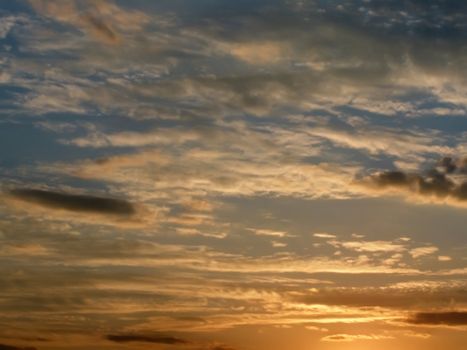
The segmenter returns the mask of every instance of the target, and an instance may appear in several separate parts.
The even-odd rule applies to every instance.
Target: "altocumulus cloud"
[[[65,193],[38,189],[22,188],[9,190],[8,194],[16,199],[52,209],[60,209],[70,211],[117,215],[120,216],[130,216],[134,214],[136,210],[132,204],[125,200],[87,195]]]

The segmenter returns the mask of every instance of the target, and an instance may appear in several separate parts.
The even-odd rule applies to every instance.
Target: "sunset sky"
[[[440,350],[466,350],[467,337],[467,2],[458,0],[114,0],[2,0],[0,10],[0,350]]]

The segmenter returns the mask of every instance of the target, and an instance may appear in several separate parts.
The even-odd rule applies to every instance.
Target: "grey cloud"
[[[53,209],[61,209],[70,211],[117,215],[120,216],[129,216],[135,214],[136,210],[132,204],[125,200],[87,195],[82,195],[59,192],[45,190],[24,188],[10,190],[9,193],[12,197],[20,200]]]
[[[420,196],[435,197],[442,199],[449,198],[459,201],[467,201],[467,180],[464,175],[466,170],[465,159],[456,160],[446,157],[439,161],[438,167],[430,170],[424,173],[411,173],[398,170],[378,172],[369,177],[370,185],[380,189],[393,188],[403,190]]]
[[[448,174],[458,173],[463,174],[467,174],[467,158],[456,159],[451,157],[443,157],[439,162],[438,166],[442,169]]]
[[[407,320],[410,323],[416,324],[439,325],[450,325],[454,326],[459,325],[467,325],[467,312],[461,311],[456,311],[452,312],[423,312],[417,313]]]
[[[119,343],[136,342],[142,342],[173,345],[176,344],[188,344],[189,342],[183,339],[177,338],[172,336],[164,335],[150,335],[128,334],[112,334],[105,336],[108,340]]]

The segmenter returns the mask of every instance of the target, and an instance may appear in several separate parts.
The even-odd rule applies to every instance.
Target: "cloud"
[[[431,202],[458,204],[462,205],[467,199],[467,180],[465,177],[465,159],[461,159],[455,162],[450,158],[442,158],[437,167],[430,170],[425,173],[413,173],[396,170],[377,172],[361,182],[371,189],[396,192],[420,200]]]
[[[83,23],[86,23],[92,31],[96,33],[96,36],[102,37],[104,41],[108,41],[109,42],[114,43],[118,42],[118,37],[115,31],[111,27],[108,23],[104,22],[102,19],[97,17],[90,13],[87,13],[83,18]]]
[[[406,337],[410,337],[414,338],[425,339],[431,338],[432,335],[428,333],[423,333],[412,331],[414,330],[411,330],[407,331],[403,331],[399,334],[401,334]]]
[[[453,259],[449,256],[438,256],[438,261],[447,262],[445,261],[450,261]]]
[[[312,325],[308,325],[304,327],[306,328],[305,329],[312,331],[324,332],[328,332],[329,330],[329,329],[321,327],[314,326]]]
[[[413,249],[410,250],[409,253],[414,259],[428,255],[430,255],[438,251],[439,250],[437,247],[433,246],[428,246],[430,247],[421,247]]]
[[[121,185],[128,189],[132,188],[141,194],[146,193],[154,197],[161,196],[172,198],[174,191],[184,192],[184,196],[198,197],[202,194],[231,195],[249,195],[274,194],[314,198],[323,197],[348,198],[354,190],[349,184],[357,171],[357,166],[343,167],[338,164],[319,163],[315,164],[303,161],[299,158],[310,152],[310,147],[300,142],[291,143],[291,134],[277,135],[273,131],[269,140],[265,138],[265,133],[243,130],[236,133],[225,133],[221,130],[213,130],[209,140],[190,147],[186,145],[178,147],[166,145],[155,150],[151,149],[108,157],[104,160],[87,160],[71,163],[57,163],[42,166],[43,171],[72,175],[88,179],[98,179]],[[301,137],[296,134],[294,141]],[[281,167],[277,166],[279,160]]]
[[[162,335],[150,335],[128,334],[112,334],[105,336],[108,340],[119,343],[136,342],[141,342],[152,343],[173,345],[180,344],[188,344],[189,342],[183,339],[177,338],[172,336]]]
[[[405,310],[422,306],[427,308],[432,307],[443,307],[448,306],[451,300],[455,300],[460,305],[467,303],[467,297],[464,292],[466,285],[465,283],[456,283],[452,281],[443,282],[426,281],[424,282],[404,283],[379,287],[362,287],[358,288],[346,287],[324,287],[317,290],[292,296],[292,300],[310,305],[339,305],[351,307],[376,307]]]
[[[423,312],[417,313],[408,319],[409,323],[417,324],[436,325],[447,325],[452,326],[463,325],[467,325],[467,312],[461,311],[455,312]]]
[[[284,107],[308,111],[313,107],[348,105],[378,113],[419,115],[424,110],[403,95],[415,91],[427,91],[440,98],[458,102],[459,106],[443,106],[446,111],[459,111],[467,102],[463,96],[465,82],[457,72],[465,70],[465,62],[459,58],[454,39],[437,40],[419,29],[426,20],[418,12],[402,18],[400,12],[367,3],[368,15],[363,17],[371,20],[362,21],[361,10],[353,4],[346,4],[346,21],[335,9],[328,8],[323,16],[321,6],[308,4],[306,13],[276,2],[267,6],[268,16],[258,16],[242,7],[225,9],[228,20],[220,20],[218,15],[207,10],[200,20],[187,21],[167,11],[164,5],[145,6],[144,12],[108,1],[79,1],[29,0],[39,14],[75,27],[98,41],[113,44],[125,41],[129,49],[118,52],[119,60],[108,61],[109,51],[81,46],[83,39],[73,30],[65,40],[62,32],[56,41],[48,34],[30,29],[27,36],[37,38],[22,47],[52,47],[62,40],[66,42],[66,53],[86,53],[63,69],[70,73],[89,71],[106,75],[106,84],[97,84],[89,79],[82,85],[86,98],[69,99],[67,104],[50,101],[66,98],[66,94],[48,93],[42,84],[27,84],[33,90],[24,106],[36,111],[39,105],[46,111],[86,111],[90,104],[100,110],[138,118],[156,118],[167,115],[177,118],[189,116],[218,116],[231,113],[246,112],[265,115],[279,111]],[[367,129],[368,142],[359,143],[358,130],[353,135],[327,132],[323,137],[337,143],[368,150],[374,154],[382,152],[403,153],[411,139],[422,143],[421,147],[426,148],[423,138],[393,137],[381,141]],[[196,66],[205,66],[206,74],[183,74],[183,79],[177,70],[170,76],[173,66]],[[177,28],[160,25],[159,13],[164,19],[176,17]],[[231,60],[238,60],[244,64],[233,72],[216,67],[231,66]],[[455,15],[450,23],[438,18],[445,25],[453,29],[463,17]],[[163,67],[158,74],[149,74],[155,66]],[[437,15],[432,8],[424,8],[423,13]],[[40,76],[46,67],[38,67],[38,61],[34,60]],[[258,70],[258,63],[269,66],[267,70]],[[154,83],[146,83],[146,77],[155,76]],[[407,23],[407,18],[420,18],[420,23],[416,20]],[[158,96],[157,100],[149,101],[148,96]],[[141,37],[134,35],[147,28]],[[263,8],[257,2],[251,7]],[[440,30],[431,23],[433,31]],[[59,89],[69,84],[58,84]],[[432,50],[426,55],[426,46]],[[441,62],[451,61],[448,66]]]
[[[287,44],[280,42],[256,42],[252,43],[246,43],[230,44],[224,43],[220,45],[220,49],[225,51],[233,56],[250,64],[261,65],[281,61],[287,50]]]
[[[16,199],[52,209],[58,209],[76,212],[104,214],[122,216],[130,216],[136,213],[135,208],[130,202],[125,200],[87,195],[74,194],[45,190],[25,188],[11,189],[8,194]]]
[[[43,246],[39,244],[34,243],[30,244],[10,245],[4,244],[0,250],[0,254],[8,256],[8,255],[13,256],[27,256],[31,257],[36,256],[36,257],[49,255],[51,253],[48,249]]]
[[[209,348],[209,350],[235,350],[235,348],[225,345],[214,345],[214,346]]]
[[[256,235],[261,236],[265,236],[278,237],[282,238],[288,236],[287,232],[267,229],[247,228],[247,230],[252,232]]]
[[[0,20],[0,39],[5,39],[10,32],[13,27],[19,22],[25,21],[25,18],[20,16],[7,16],[5,17],[1,17]]]
[[[335,335],[331,335],[321,338],[322,341],[333,342],[350,342],[362,340],[381,340],[394,339],[394,337],[392,336],[387,335],[361,334],[333,334]]]
[[[77,27],[81,29],[99,41],[109,44],[115,44],[120,43],[125,32],[140,31],[149,18],[142,11],[132,11],[122,9],[108,0],[96,3],[89,1],[70,1],[66,3],[54,0],[50,1],[36,0],[29,0],[31,6],[40,14]]]
[[[23,347],[8,345],[4,344],[0,344],[0,350],[38,350],[34,347]]]
[[[422,132],[399,130],[395,128],[384,128],[376,126],[373,124],[369,127],[360,125],[349,130],[325,127],[319,127],[310,129],[308,134],[325,139],[337,145],[352,149],[363,150],[372,155],[384,154],[399,157],[406,157],[410,155],[415,158],[417,155],[429,153],[439,154],[451,152],[453,149],[445,145],[438,145],[442,140],[438,135]]]
[[[358,252],[402,252],[406,250],[406,248],[404,245],[398,244],[388,241],[340,241],[333,239],[327,242],[327,243],[337,248],[341,247]]]
[[[325,238],[325,239],[329,238],[333,239],[331,238],[336,238],[336,235],[327,233],[314,233],[313,236],[319,238]]]

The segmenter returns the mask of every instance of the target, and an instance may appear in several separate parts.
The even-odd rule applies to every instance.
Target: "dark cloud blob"
[[[378,172],[370,177],[371,184],[379,188],[399,188],[418,195],[425,196],[430,196],[440,198],[452,198],[461,201],[467,201],[467,179],[463,178],[467,173],[467,164],[466,159],[455,160],[455,159],[448,157],[441,159],[436,168],[432,169],[427,172],[422,174],[416,173],[409,173],[398,170]],[[453,176],[462,177],[455,180]]]
[[[21,347],[9,345],[4,344],[0,344],[0,350],[37,350],[37,348],[33,347]]]
[[[129,202],[124,200],[86,195],[81,195],[58,192],[43,190],[25,188],[27,189],[14,189],[9,191],[10,195],[17,199],[54,209],[62,209],[70,211],[116,215],[121,216],[129,216],[135,214],[135,207]]]
[[[417,324],[440,325],[453,325],[451,326],[460,325],[467,325],[467,312],[432,312],[434,313],[426,312],[422,312],[416,314],[412,317],[408,319],[409,323]]]
[[[183,339],[165,335],[147,335],[129,334],[125,334],[113,335],[111,334],[106,336],[106,339],[115,342],[119,343],[136,342],[143,342],[152,343],[173,345],[178,344],[188,344],[189,342]]]
[[[442,170],[448,174],[458,173],[461,174],[467,175],[467,158],[457,159],[450,157],[443,157],[439,162],[439,166]]]

